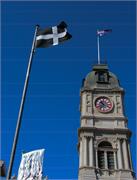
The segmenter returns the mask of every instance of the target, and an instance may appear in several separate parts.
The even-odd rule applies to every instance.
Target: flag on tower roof
[[[97,30],[97,34],[98,36],[102,36],[108,33],[112,32],[112,29],[107,29],[103,30]]]
[[[71,38],[72,37],[67,31],[67,25],[63,20],[59,25],[49,28],[47,28],[43,30],[39,29],[37,33],[36,42],[36,48],[41,48],[48,47],[54,45],[58,45],[58,44],[67,40]]]

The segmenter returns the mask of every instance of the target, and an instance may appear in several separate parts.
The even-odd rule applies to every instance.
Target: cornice
[[[127,128],[121,129],[123,128],[108,128],[110,129],[106,128],[102,128],[90,127],[80,127],[78,130],[78,134],[80,137],[80,133],[83,132],[91,132],[95,133],[98,132],[102,132],[114,134],[127,134],[129,138],[132,134],[132,132]]]
[[[88,88],[81,88],[80,91],[81,93],[85,92],[89,92],[96,93],[94,92],[99,92],[103,93],[101,92],[110,93],[115,92],[119,92],[123,94],[125,94],[125,92],[123,88],[107,88],[109,89],[105,88],[101,88],[103,89],[97,88],[90,89]]]
[[[80,120],[81,118],[81,120],[84,119],[89,119],[102,120],[123,120],[128,121],[128,118],[123,116],[124,117],[120,116],[122,117],[118,116],[116,117],[108,116],[102,117],[104,116],[96,116],[90,115],[88,116],[81,116]]]

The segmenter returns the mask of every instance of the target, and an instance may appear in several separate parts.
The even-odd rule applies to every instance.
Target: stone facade
[[[130,141],[131,133],[127,126],[127,117],[125,117],[123,100],[124,96],[124,90],[120,87],[119,82],[116,76],[112,73],[108,71],[107,65],[96,65],[91,72],[87,76],[85,80],[81,89],[81,100],[80,104],[81,120],[81,124],[78,130],[79,144],[78,142],[79,162],[79,175],[78,180],[83,180],[135,180],[132,164],[130,149]]]

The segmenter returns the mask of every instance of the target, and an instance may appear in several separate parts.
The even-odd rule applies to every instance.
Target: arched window
[[[106,78],[105,80],[105,74],[103,72],[99,72],[98,78],[99,82],[105,82]]]
[[[98,80],[97,78],[98,83],[108,83],[108,73],[104,71],[100,71],[96,74],[98,74]]]
[[[100,169],[108,169],[113,170],[114,168],[114,151],[112,146],[111,143],[107,142],[108,141],[105,141],[101,142],[98,146],[98,165]]]

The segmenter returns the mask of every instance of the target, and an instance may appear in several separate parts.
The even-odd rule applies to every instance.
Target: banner
[[[31,151],[32,152],[22,154],[22,157],[20,165],[18,172],[18,176],[17,180],[42,180],[42,171],[43,163],[44,151],[46,150],[42,149],[41,150]]]

